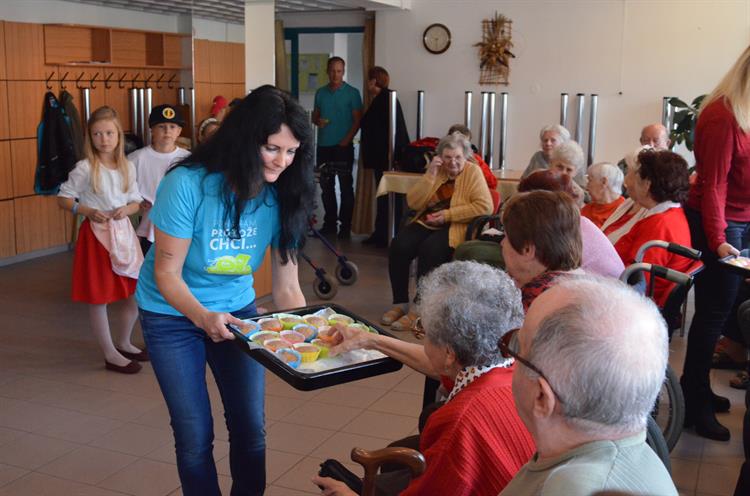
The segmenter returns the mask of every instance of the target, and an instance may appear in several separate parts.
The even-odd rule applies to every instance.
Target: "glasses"
[[[417,317],[415,321],[411,330],[414,335],[416,339],[421,339],[425,336],[425,332],[421,319],[421,317]]]
[[[517,328],[507,332],[498,342],[498,346],[504,358],[512,358],[516,360],[526,367],[534,372],[546,381],[550,388],[557,398],[560,403],[564,403],[562,398],[553,387],[550,381],[542,371],[528,360],[520,356],[511,346],[517,346],[518,340],[513,340],[514,335],[520,330]]]

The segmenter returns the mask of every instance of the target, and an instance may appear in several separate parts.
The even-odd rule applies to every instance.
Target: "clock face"
[[[425,29],[423,36],[423,42],[424,46],[430,53],[437,54],[443,53],[449,48],[451,41],[451,34],[448,28],[442,24],[437,23],[429,26]]]

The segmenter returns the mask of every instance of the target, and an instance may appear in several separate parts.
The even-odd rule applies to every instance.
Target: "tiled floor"
[[[88,331],[86,308],[68,301],[72,254],[64,253],[0,269],[0,496],[93,495],[180,495],[167,412],[149,365],[134,377],[105,372],[100,355]],[[351,447],[378,448],[395,439],[415,433],[421,401],[422,376],[405,368],[396,373],[313,392],[298,392],[272,375],[267,375],[268,496],[317,493],[310,480],[322,460],[333,457],[347,462]],[[732,495],[742,458],[741,425],[744,410],[741,393],[727,387],[729,372],[717,372],[714,381],[718,393],[729,395],[733,404],[732,412],[720,417],[733,433],[730,443],[711,442],[685,432],[672,455],[674,477],[682,495]],[[360,268],[360,279],[354,286],[340,287],[336,302],[375,322],[389,302],[385,252],[364,248],[355,240],[342,246]],[[230,486],[227,439],[216,388],[211,385],[217,438],[214,452],[224,493]],[[308,251],[332,273],[335,259],[313,240]],[[299,271],[308,303],[316,302],[312,288],[313,271],[304,264]],[[675,337],[671,363],[679,371],[686,338]]]

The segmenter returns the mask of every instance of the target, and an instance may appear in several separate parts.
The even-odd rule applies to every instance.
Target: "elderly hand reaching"
[[[341,324],[336,324],[334,327],[339,335],[343,338],[343,341],[339,344],[331,348],[329,352],[331,356],[336,356],[352,350],[361,349],[368,349],[372,347],[373,338],[378,335]]]

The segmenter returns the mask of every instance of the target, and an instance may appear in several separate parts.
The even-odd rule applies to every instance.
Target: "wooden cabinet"
[[[37,155],[37,146],[36,139],[12,140],[10,146],[13,181],[13,197],[18,197],[34,195],[34,185],[36,169]]]
[[[65,231],[63,211],[57,205],[56,196],[32,196],[13,200],[16,237],[16,253],[20,254],[65,244]]]
[[[0,81],[0,139],[7,139],[10,137],[10,133],[8,111],[8,102],[7,83],[4,81]]]
[[[11,141],[0,141],[0,200],[3,200],[13,198],[13,180],[11,156]]]
[[[57,64],[67,66],[84,64],[88,65],[107,64],[111,66],[130,67],[150,67],[183,68],[183,49],[188,35],[146,31],[74,25],[46,24],[44,28],[44,59],[47,64]]]
[[[104,89],[104,100],[105,104],[113,108],[118,114],[119,119],[126,133],[127,132],[132,131],[131,119],[129,110],[130,106],[129,99],[129,88],[119,88],[118,83],[113,83],[109,89]]]
[[[232,82],[231,58],[232,54],[227,43],[211,41],[209,50],[210,56],[210,75],[212,83],[225,83]]]
[[[102,29],[80,26],[44,25],[45,49],[45,60],[47,64],[88,63],[92,62],[111,63],[111,47],[110,32],[107,28]]]
[[[0,201],[0,258],[10,257],[16,255],[15,234],[14,203],[12,199],[5,201]]]
[[[44,43],[43,25],[39,24],[5,22],[4,31],[5,40],[6,76],[8,80],[37,80],[41,81],[45,80]]]
[[[254,281],[254,287],[256,295],[256,299],[268,295],[272,293],[272,274],[270,248],[267,251],[262,264],[257,271],[253,273]]]

